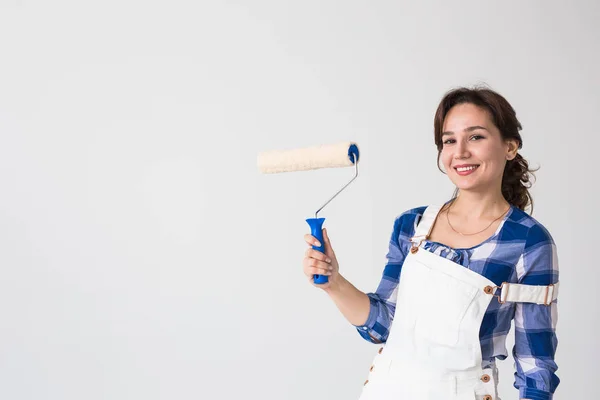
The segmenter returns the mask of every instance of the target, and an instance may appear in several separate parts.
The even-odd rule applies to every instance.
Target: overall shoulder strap
[[[415,243],[419,243],[424,240],[428,237],[432,227],[443,205],[431,205],[426,208],[415,230],[413,237],[411,238],[411,242]]]
[[[504,282],[500,287],[500,293],[498,297],[500,303],[511,302],[520,302],[540,304],[548,306],[558,297],[559,282],[548,285],[528,285]]]

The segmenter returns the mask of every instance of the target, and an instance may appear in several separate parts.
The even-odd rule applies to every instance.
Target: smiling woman
[[[388,400],[404,398],[413,400],[460,399],[495,400],[499,398],[497,361],[507,358],[506,340],[513,320],[515,328],[514,356],[516,369],[514,384],[522,399],[551,400],[559,383],[554,358],[557,345],[555,329],[557,315],[558,271],[556,248],[553,238],[543,225],[524,211],[533,202],[528,191],[531,171],[518,151],[522,147],[521,126],[512,107],[504,97],[489,89],[460,88],[447,93],[440,102],[434,118],[434,137],[437,148],[438,167],[443,168],[457,189],[451,199],[441,204],[417,207],[404,212],[395,220],[385,267],[376,292],[362,293],[339,273],[339,266],[328,236],[324,230],[324,254],[308,248],[303,262],[305,274],[326,273],[330,277],[327,285],[317,285],[326,291],[348,321],[354,325],[363,338],[373,343],[382,344],[369,371],[360,400]],[[312,234],[304,237],[309,246],[317,244]]]
[[[495,91],[485,88],[476,89],[460,88],[446,94],[439,105],[434,118],[434,140],[438,150],[438,168],[441,160],[449,177],[456,186],[455,197],[460,189],[474,188],[483,183],[500,184],[502,195],[508,202],[523,210],[529,205],[533,208],[533,200],[528,190],[532,173],[527,162],[517,151],[522,148],[523,142],[519,132],[522,128],[514,109],[506,99]],[[468,175],[470,179],[457,179]],[[469,164],[460,160],[471,160]],[[478,174],[474,173],[475,169],[479,169]]]

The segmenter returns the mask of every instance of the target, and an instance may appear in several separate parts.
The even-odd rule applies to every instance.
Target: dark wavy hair
[[[507,100],[500,94],[486,87],[475,87],[471,88],[461,87],[448,91],[443,97],[436,111],[434,119],[434,138],[438,151],[437,161],[439,170],[444,172],[439,165],[440,157],[443,145],[442,134],[444,119],[451,108],[457,105],[467,103],[472,104],[488,111],[493,123],[499,130],[503,139],[508,140],[512,139],[518,141],[518,149],[522,148],[522,139],[519,132],[522,128],[521,124],[517,118],[515,110]],[[524,211],[528,205],[533,212],[533,199],[528,189],[530,188],[535,177],[533,173],[536,170],[530,170],[528,162],[518,153],[515,158],[507,161],[502,178],[502,193],[506,201]],[[458,195],[458,187],[454,192],[453,199]]]

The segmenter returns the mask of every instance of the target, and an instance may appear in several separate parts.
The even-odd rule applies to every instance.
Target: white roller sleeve
[[[263,152],[258,155],[258,168],[263,173],[275,173],[310,170],[322,168],[327,168],[346,167],[354,165],[348,155],[349,150],[352,145],[357,145],[353,142],[341,142],[343,143],[330,144],[290,150],[276,150]]]
[[[557,299],[559,285],[558,281],[556,284],[548,286],[527,285],[510,283],[510,284],[505,283],[500,294],[500,299],[503,303],[505,301],[512,302],[523,302],[541,304],[548,304]]]

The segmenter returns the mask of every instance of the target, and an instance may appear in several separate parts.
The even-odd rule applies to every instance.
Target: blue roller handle
[[[317,246],[313,245],[312,248],[325,254],[324,239],[323,240],[322,228],[325,218],[310,218],[305,221],[310,225],[311,231],[311,235],[315,237],[319,242],[322,246]],[[328,282],[328,275],[313,275],[314,281],[317,284],[323,284]]]

